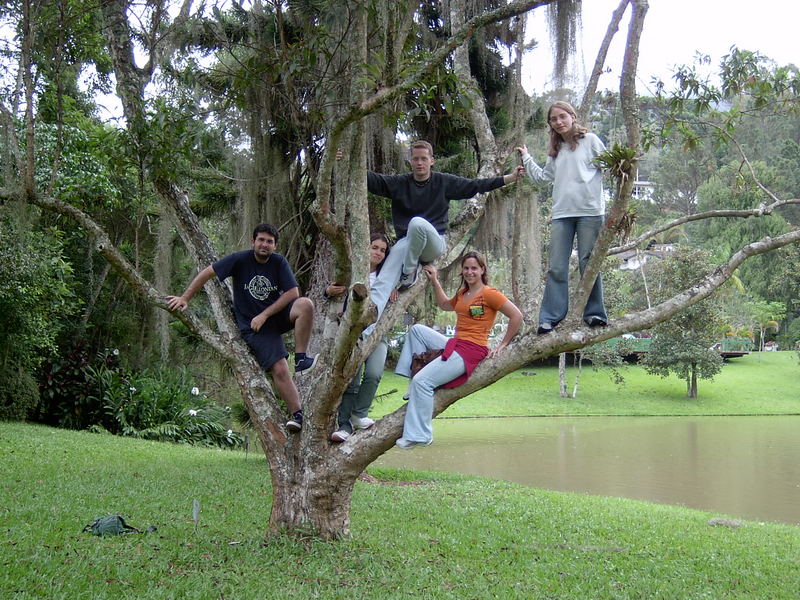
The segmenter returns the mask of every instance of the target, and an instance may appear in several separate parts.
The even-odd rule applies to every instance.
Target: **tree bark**
[[[570,397],[567,391],[566,370],[566,353],[563,352],[559,354],[558,361],[559,383],[559,391],[560,397],[565,398]]]
[[[687,394],[689,398],[693,399],[697,398],[697,369],[696,365],[691,365],[690,368],[689,379],[688,394]]]

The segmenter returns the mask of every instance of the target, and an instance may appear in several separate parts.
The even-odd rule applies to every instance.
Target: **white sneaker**
[[[346,441],[350,437],[350,433],[344,430],[339,430],[334,432],[331,436],[331,441],[339,443]]]
[[[417,446],[428,446],[432,444],[432,440],[425,442],[412,441],[401,437],[395,443],[395,445],[402,449],[411,449]]]
[[[360,417],[351,417],[350,422],[354,429],[354,430],[363,429],[368,429],[374,425],[375,421],[368,417],[358,418]]]

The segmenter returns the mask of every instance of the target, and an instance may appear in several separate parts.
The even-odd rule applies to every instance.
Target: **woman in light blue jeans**
[[[383,373],[388,349],[388,342],[383,338],[360,367],[344,392],[337,415],[337,429],[331,436],[331,441],[344,442],[355,430],[370,428],[375,421],[367,416]],[[374,286],[375,281],[390,253],[388,239],[382,233],[373,233],[370,238],[370,285]],[[330,284],[326,290],[326,296],[335,296],[348,291],[345,286]],[[370,294],[374,302],[374,289]]]
[[[525,146],[517,147],[528,175],[534,180],[553,182],[553,202],[549,264],[544,294],[540,311],[538,334],[549,333],[567,315],[569,299],[569,261],[574,241],[577,240],[579,271],[583,273],[603,224],[605,208],[602,186],[602,172],[595,162],[597,156],[606,149],[601,140],[578,123],[575,111],[568,103],[559,101],[551,105],[548,111],[548,123],[550,127],[550,140],[545,168],[537,166]],[[602,280],[599,274],[594,283],[583,312],[583,319],[590,326],[606,326],[608,319],[603,300]]]
[[[435,390],[439,387],[455,387],[465,382],[476,366],[487,356],[496,354],[506,348],[522,324],[522,312],[498,290],[489,286],[487,268],[483,257],[476,252],[468,252],[461,260],[462,287],[452,298],[448,298],[438,281],[436,268],[431,265],[424,266],[423,271],[433,285],[438,307],[443,310],[457,312],[455,337],[449,339],[429,327],[419,324],[413,325],[407,334],[395,372],[410,378],[413,355],[432,349],[444,349],[442,355],[429,363],[413,376],[409,384],[407,405],[402,436],[395,442],[399,448],[409,449],[419,445],[429,445],[432,441],[432,421]],[[488,336],[492,329],[498,312],[508,317],[509,321],[504,338],[498,346],[490,351],[488,347]]]

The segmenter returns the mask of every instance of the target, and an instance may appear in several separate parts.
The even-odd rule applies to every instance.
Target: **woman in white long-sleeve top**
[[[536,164],[524,146],[517,147],[528,175],[534,180],[553,182],[553,201],[549,265],[544,294],[540,311],[538,333],[549,333],[566,315],[568,310],[569,259],[576,237],[580,271],[583,273],[603,223],[605,210],[602,185],[602,172],[595,162],[596,157],[606,149],[601,140],[578,123],[574,108],[569,103],[558,101],[548,108],[548,122],[550,129],[550,140],[547,160],[543,168]],[[584,321],[591,326],[605,326],[608,320],[603,299],[602,281],[599,275],[593,286],[583,314]]]

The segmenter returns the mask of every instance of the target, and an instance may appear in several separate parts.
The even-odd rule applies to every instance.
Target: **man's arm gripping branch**
[[[504,185],[508,185],[517,181],[524,178],[525,172],[525,167],[521,165],[517,165],[511,173],[504,175],[503,176]]]
[[[178,310],[185,311],[188,306],[188,303],[194,295],[201,290],[206,283],[211,279],[217,275],[212,266],[208,266],[199,273],[192,281],[181,296],[167,296],[167,303],[170,310]]]

